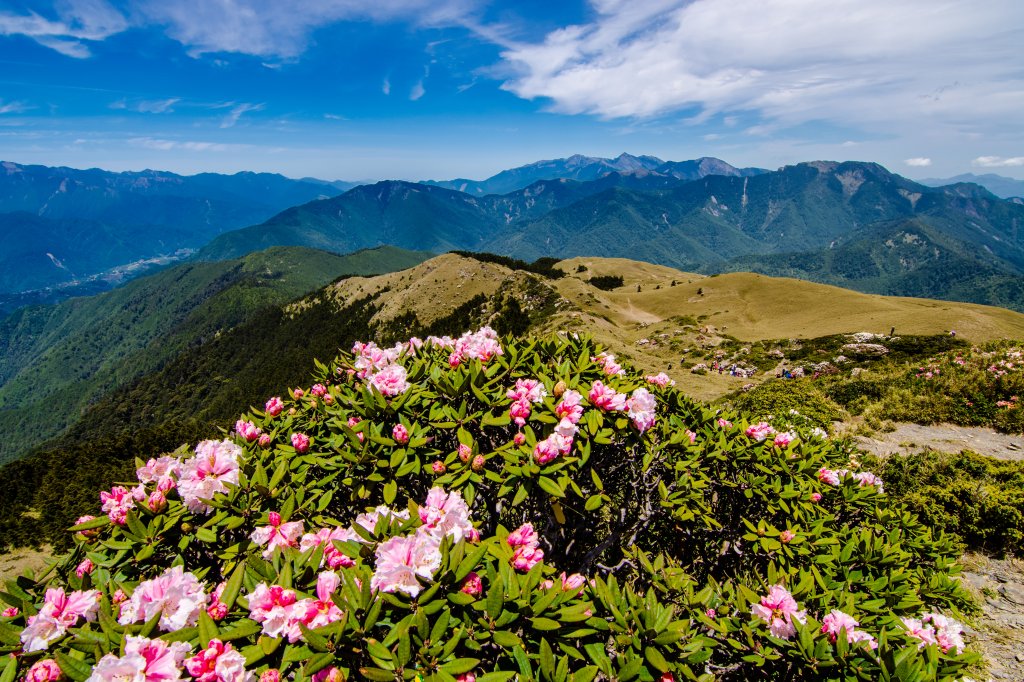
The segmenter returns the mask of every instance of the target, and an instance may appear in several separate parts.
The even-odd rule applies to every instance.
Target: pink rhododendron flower
[[[228,440],[219,441],[207,440],[199,443],[196,448],[196,455],[181,463],[178,491],[182,500],[192,513],[208,513],[213,509],[203,500],[212,500],[217,493],[228,493],[228,484],[237,485],[239,478],[239,458],[242,453],[241,447]]]
[[[563,393],[561,400],[555,407],[555,415],[561,419],[567,419],[573,423],[578,423],[583,413],[583,408],[581,404],[582,396],[579,392],[572,390],[568,390]]]
[[[237,420],[235,426],[235,430],[238,435],[250,443],[261,436],[262,430],[253,423],[249,421],[241,420]]]
[[[526,441],[526,435],[521,432],[517,432],[513,438],[513,441],[515,445],[519,446],[523,445]]]
[[[215,621],[219,621],[226,617],[228,613],[228,606],[220,598],[226,586],[226,582],[220,582],[210,596],[209,603],[206,610],[209,616]]]
[[[301,399],[305,394],[305,392],[300,388],[295,388],[292,393],[293,397],[297,400]]]
[[[85,539],[97,537],[99,534],[99,528],[95,529],[91,529],[77,532]],[[96,517],[92,515],[83,515],[77,519],[74,525],[80,525],[90,521],[93,521]],[[102,500],[102,493],[101,498]]]
[[[196,682],[247,682],[253,679],[255,675],[245,670],[245,658],[239,652],[235,651],[230,643],[224,643],[217,639],[211,639],[207,648],[194,657],[186,660],[184,664],[187,671]]]
[[[521,379],[516,380],[515,387],[507,391],[507,398],[514,400],[525,400],[531,403],[537,403],[542,402],[547,393],[543,383],[535,379]]]
[[[128,597],[120,587],[111,595],[111,602],[116,605],[128,600]]]
[[[409,440],[409,433],[407,429],[404,425],[399,423],[394,426],[392,430],[392,436],[395,441],[400,444],[406,444]]]
[[[108,492],[101,492],[100,497],[102,505],[102,510],[107,513],[108,517],[112,523],[119,525],[125,525],[128,513],[135,505],[135,501],[132,495],[131,491],[121,486],[115,486]]]
[[[276,585],[270,586],[264,583],[259,583],[247,597],[251,619],[262,624],[262,632],[271,637],[287,637],[292,642],[298,641],[301,635],[292,607],[297,603],[296,593],[292,590]]]
[[[733,425],[732,422],[723,418],[718,418],[717,423],[720,428],[725,429],[732,428]]]
[[[326,563],[329,568],[334,569],[341,567],[350,567],[355,565],[354,560],[343,553],[334,545],[334,541],[360,541],[359,537],[352,529],[336,527],[320,529],[314,533],[307,533],[300,539],[299,548],[301,552],[306,552],[319,546],[324,547],[321,565]]]
[[[591,357],[591,361],[601,365],[604,373],[609,376],[625,374],[625,372],[619,363],[616,362],[615,356],[603,352],[595,356]]]
[[[472,455],[472,448],[466,444],[460,443],[458,449],[458,457],[462,462],[467,463],[470,459]]]
[[[164,493],[159,490],[157,490],[150,494],[147,500],[146,505],[149,510],[155,514],[159,513],[165,510],[168,505],[167,499]]]
[[[156,483],[158,488],[165,491],[175,487],[175,480],[179,473],[181,463],[177,458],[169,456],[149,459],[146,464],[136,470],[136,475],[139,482],[145,484]]]
[[[869,486],[874,486],[879,494],[884,494],[884,487],[882,479],[873,473],[869,472],[859,472],[853,474],[852,478],[857,482],[860,487]]]
[[[776,433],[773,443],[775,447],[783,449],[789,446],[797,438],[796,434],[791,431]]]
[[[2,616],[6,618],[14,618],[18,616],[20,612],[20,609],[16,607],[7,607],[2,611]]]
[[[814,503],[818,503],[821,499],[822,497],[821,493],[815,492],[810,495],[810,501]]]
[[[192,646],[183,642],[168,643],[158,639],[153,640],[143,637],[128,635],[126,639],[124,656],[119,657],[114,654],[108,654],[99,660],[87,682],[177,682],[182,679],[182,665]]]
[[[482,593],[483,587],[481,577],[475,572],[470,572],[463,581],[460,591],[471,596],[478,596]]]
[[[374,374],[369,379],[369,383],[383,395],[389,397],[396,396],[406,391],[410,385],[407,380],[407,373],[404,367],[398,364],[390,364]]]
[[[832,470],[827,468],[823,468],[818,471],[818,477],[820,481],[829,485],[839,486],[841,477],[847,472],[844,470]]]
[[[127,602],[123,604],[118,622],[124,625],[148,621],[159,614],[159,628],[165,632],[177,631],[197,624],[200,611],[205,608],[208,598],[204,590],[204,585],[190,572],[185,572],[181,566],[174,566],[157,578],[140,583]]]
[[[486,463],[486,458],[482,455],[477,455],[472,458],[471,465],[472,470],[476,471],[480,471],[485,467]]]
[[[791,593],[781,585],[776,585],[771,587],[768,595],[761,598],[760,602],[752,606],[752,615],[768,624],[769,630],[773,636],[785,639],[792,637],[795,633],[794,620],[801,623],[805,622],[806,611],[798,610],[798,605]]]
[[[327,392],[326,386],[320,383],[316,383],[311,387],[310,391],[313,396],[320,397],[324,396]]]
[[[362,419],[356,416],[352,416],[347,420],[347,424],[349,428],[354,430],[357,425],[362,422]],[[360,443],[363,443],[365,439],[365,434],[360,431],[355,434],[357,439]]]
[[[626,395],[617,392],[613,389],[604,385],[600,380],[594,382],[588,396],[589,402],[596,408],[606,411],[620,411],[625,409],[626,405]]]
[[[260,435],[258,442],[260,447],[265,448],[269,446],[272,440],[271,436],[265,433]]]
[[[344,614],[331,598],[340,584],[340,578],[336,573],[328,571],[319,574],[316,589],[317,599],[305,599],[296,603],[292,608],[296,618],[309,629],[319,628],[341,620]]]
[[[81,619],[92,622],[97,616],[100,595],[99,590],[77,591],[67,594],[60,588],[51,588],[46,591],[43,604],[38,613],[28,618],[27,625],[20,637],[25,652],[39,651],[48,648],[49,644],[62,636]]]
[[[717,614],[716,610],[712,608],[708,608],[705,612],[705,615],[710,618],[714,618],[718,615]]]
[[[310,439],[307,435],[299,432],[291,433],[291,438],[290,438],[293,448],[299,453],[304,453],[309,449]]]
[[[446,465],[441,460],[435,460],[431,465],[431,469],[433,473],[439,475],[445,473],[446,469]]]
[[[485,364],[493,357],[503,355],[503,350],[498,341],[496,331],[486,326],[473,333],[467,332],[454,342],[454,349],[449,359],[450,366],[455,367],[459,365],[464,361],[475,359]]]
[[[275,668],[272,668],[265,671],[261,674],[259,678],[259,682],[280,682],[280,674],[279,670]]]
[[[651,427],[656,422],[656,399],[646,388],[638,388],[634,390],[626,404],[626,408],[629,416],[638,430],[642,433]]]
[[[791,530],[787,529],[780,532],[780,541],[784,544],[789,544],[796,537],[796,533]]]
[[[90,559],[86,558],[76,566],[75,572],[78,578],[82,578],[86,575],[92,573],[95,568],[94,563]]]
[[[566,591],[578,591],[587,583],[586,579],[583,575],[576,573],[568,575],[563,571],[560,575],[562,589]]]
[[[646,381],[652,384],[663,388],[669,386],[674,386],[676,382],[669,377],[665,372],[661,372],[655,375],[650,375],[646,376]]]
[[[539,547],[539,537],[530,523],[526,523],[510,533],[506,541],[514,550],[511,563],[516,570],[527,571],[543,559],[544,553]]]
[[[471,672],[467,672],[456,677],[456,682],[476,682],[476,678],[475,673]]]
[[[965,644],[962,635],[962,625],[953,619],[934,613],[926,613],[919,619],[903,618],[902,620],[910,636],[919,640],[918,649],[931,644],[937,644],[944,654],[954,648],[958,651],[963,651]]]
[[[749,438],[759,442],[764,440],[769,436],[774,434],[775,430],[771,425],[763,421],[746,428],[745,435]]]
[[[529,418],[532,412],[532,407],[529,401],[525,400],[515,400],[510,407],[510,416],[515,423],[519,426],[523,426]]]
[[[440,567],[441,557],[438,538],[428,533],[419,533],[407,537],[395,536],[377,546],[375,554],[376,560],[376,569],[371,579],[371,587],[386,592],[402,591],[414,597],[421,591],[422,587],[418,578],[430,580],[436,570]]]
[[[282,522],[282,518],[278,512],[268,512],[268,526],[261,527],[254,530],[250,536],[251,540],[259,546],[268,545],[263,552],[264,558],[270,560],[277,549],[295,548],[299,546],[298,539],[303,533],[303,521]]]
[[[282,413],[284,405],[280,397],[275,396],[268,400],[265,405],[265,411],[268,416],[275,417]]]
[[[63,676],[63,673],[56,661],[52,659],[42,659],[31,666],[25,675],[24,682],[55,682]]]
[[[833,610],[823,618],[821,632],[826,634],[830,642],[835,643],[841,631],[845,629],[846,637],[848,643],[866,642],[871,649],[877,648],[877,642],[868,633],[855,629],[859,622],[849,615],[839,610]]]
[[[535,446],[533,455],[536,462],[542,466],[552,461],[562,454],[571,450],[572,440],[558,434],[554,433],[545,439],[538,442]]]
[[[452,536],[454,543],[464,539],[473,527],[469,517],[470,511],[460,492],[456,491],[446,492],[441,487],[433,487],[428,493],[426,500],[419,508],[419,516],[428,532],[440,539],[446,536]]]
[[[345,682],[345,678],[344,675],[340,669],[334,666],[328,666],[328,667],[314,674],[312,678],[311,682]]]
[[[539,542],[539,537],[536,533],[531,523],[525,523],[508,535],[506,542],[513,547],[531,545],[537,545]]]
[[[691,445],[695,443],[696,441],[697,434],[694,432],[690,430],[686,430],[685,434],[689,440]]]
[[[405,521],[409,519],[410,515],[408,509],[393,510],[381,504],[372,511],[356,515],[355,523],[361,526],[372,533],[375,529],[379,520],[382,518]],[[355,538],[361,542],[366,542],[359,536]]]

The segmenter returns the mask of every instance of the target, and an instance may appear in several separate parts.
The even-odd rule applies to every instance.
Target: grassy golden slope
[[[651,371],[666,370],[693,396],[709,400],[736,389],[751,380],[719,375],[696,376],[678,367],[684,350],[714,347],[725,334],[743,340],[810,338],[859,331],[886,333],[893,327],[903,334],[938,334],[954,328],[961,337],[978,342],[1001,338],[1024,338],[1024,314],[987,306],[921,299],[875,296],[798,280],[740,273],[709,277],[627,259],[575,258],[560,262],[559,267],[570,274],[561,280],[545,280],[535,275],[447,253],[408,270],[375,277],[353,277],[330,287],[327,294],[346,302],[387,289],[375,321],[387,321],[411,310],[424,323],[440,318],[476,295],[514,294],[527,310],[539,304],[545,293],[558,297],[557,312],[540,324],[539,331],[575,331],[591,333],[618,354]],[[620,275],[625,285],[612,291],[602,291],[585,282],[594,275]],[[586,270],[576,273],[581,264]]]

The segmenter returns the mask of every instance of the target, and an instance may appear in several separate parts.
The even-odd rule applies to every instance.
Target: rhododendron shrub
[[[971,601],[956,580],[953,545],[888,500],[881,478],[859,468],[844,446],[800,427],[780,432],[745,415],[716,411],[630,368],[584,338],[503,339],[486,329],[459,337],[418,339],[386,349],[363,342],[328,365],[318,363],[309,387],[284,387],[261,408],[240,416],[228,439],[201,443],[139,465],[138,478],[97,495],[97,514],[73,526],[77,547],[44,578],[12,581],[0,597],[13,609],[0,618],[0,653],[14,653],[2,675],[49,675],[51,659],[68,679],[317,680],[565,680],[958,679],[976,656],[967,651],[958,620]]]

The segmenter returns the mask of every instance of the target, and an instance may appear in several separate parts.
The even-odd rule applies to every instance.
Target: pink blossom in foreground
[[[324,396],[327,392],[326,386],[320,383],[316,383],[311,387],[310,392],[313,396],[320,397]]]
[[[879,494],[884,494],[884,487],[882,479],[873,473],[871,472],[859,472],[853,474],[852,478],[857,482],[860,487],[870,486],[874,486]]]
[[[78,564],[75,570],[76,575],[78,578],[82,578],[86,575],[92,573],[95,568],[94,564],[88,557]]]
[[[770,588],[768,595],[761,598],[760,602],[752,606],[752,615],[768,624],[769,630],[773,636],[785,639],[792,637],[795,633],[794,620],[801,623],[805,622],[806,611],[800,610],[797,603],[790,592],[781,585],[775,585]]]
[[[150,494],[146,501],[146,505],[149,510],[155,514],[160,513],[165,510],[168,505],[167,499],[164,493],[160,490],[156,490]]]
[[[169,456],[149,459],[146,464],[136,470],[136,475],[139,482],[145,484],[157,484],[158,489],[166,491],[175,487],[175,480],[179,474],[180,462],[177,458]]]
[[[407,390],[410,385],[407,380],[407,373],[404,367],[398,364],[391,364],[370,376],[369,380],[369,384],[375,388],[378,392],[387,397],[391,397],[399,395]]]
[[[567,419],[573,423],[578,423],[583,413],[583,408],[581,404],[582,396],[579,392],[572,390],[568,390],[563,393],[561,400],[555,407],[555,415],[561,419]]]
[[[267,447],[271,444],[272,440],[271,436],[265,433],[260,436],[258,442],[259,446],[263,448]]]
[[[646,376],[646,381],[651,384],[662,388],[670,386],[674,386],[676,382],[669,377],[665,372],[661,372],[655,375],[650,375]]]
[[[467,463],[470,459],[472,455],[472,448],[468,445],[460,442],[458,449],[458,457],[462,462]]]
[[[275,417],[282,413],[284,405],[280,397],[275,396],[268,400],[265,405],[265,411],[268,416]]]
[[[601,365],[604,373],[609,376],[620,375],[624,374],[625,372],[619,363],[617,363],[615,356],[603,352],[595,356],[591,357],[591,361]]]
[[[254,530],[250,536],[251,540],[259,546],[267,545],[263,553],[264,558],[270,560],[277,549],[297,548],[299,546],[298,539],[303,533],[303,521],[282,522],[282,518],[278,512],[268,512],[268,526],[260,527]]]
[[[159,615],[159,628],[166,633],[197,625],[200,611],[205,608],[208,598],[205,593],[203,584],[191,572],[187,572],[179,565],[167,570],[159,577],[140,583],[127,602],[123,604],[118,622],[124,625],[140,622],[147,622],[155,616]]]
[[[475,572],[470,572],[463,581],[460,591],[471,596],[478,596],[483,592],[482,578]]]
[[[372,533],[375,529],[379,520],[382,518],[388,519],[389,522],[394,520],[407,521],[410,517],[409,509],[393,510],[383,505],[380,505],[370,512],[363,513],[358,515],[355,520],[355,524],[359,525]],[[356,539],[362,542],[366,542],[357,536]]]
[[[626,404],[629,416],[638,430],[642,433],[651,427],[656,422],[656,399],[646,388],[637,388],[633,392]]]
[[[771,425],[763,421],[748,427],[745,432],[745,435],[749,438],[758,442],[763,441],[769,436],[774,434],[775,430]]]
[[[796,434],[790,431],[789,431],[776,434],[773,443],[774,446],[781,449],[787,448],[797,438]]]
[[[394,426],[392,430],[392,436],[395,441],[400,444],[406,444],[409,440],[409,433],[407,429],[404,425],[399,423]]]
[[[86,539],[97,537],[99,534],[99,528],[80,531],[77,533]],[[77,519],[74,525],[80,525],[95,520],[96,517],[92,515],[83,515]]]
[[[604,385],[600,380],[594,382],[588,396],[589,402],[596,408],[606,411],[620,411],[625,409],[626,403],[626,395],[617,392],[613,389]]]
[[[856,629],[859,624],[853,617],[838,610],[833,610],[822,619],[822,633],[826,634],[830,642],[835,643],[838,638],[840,631],[845,630],[847,642],[851,644],[865,641],[870,649],[877,649],[877,641],[867,633]]]
[[[514,549],[511,564],[516,570],[527,571],[543,559],[544,553],[539,547],[539,537],[534,530],[532,524],[526,523],[511,532],[505,541]]]
[[[67,594],[61,588],[51,588],[46,591],[43,604],[38,613],[28,618],[27,625],[20,636],[24,651],[29,652],[47,649],[49,644],[62,636],[81,619],[91,621],[95,620],[98,610],[100,594],[98,590],[77,591]]]
[[[919,619],[905,618],[901,619],[910,636],[919,640],[918,649],[935,643],[946,654],[951,648],[962,652],[966,646],[962,636],[962,625],[954,619],[935,613],[926,613]]]
[[[182,462],[178,488],[179,494],[188,509],[194,513],[209,513],[213,509],[203,500],[211,500],[219,493],[229,492],[228,484],[237,485],[239,478],[239,458],[242,454],[242,448],[229,440],[218,441],[208,440],[199,443],[196,448],[196,456]]]
[[[306,552],[319,546],[324,547],[321,565],[326,563],[329,568],[334,569],[342,567],[350,567],[355,565],[354,560],[343,553],[335,546],[334,541],[359,541],[359,536],[349,528],[329,527],[320,529],[314,533],[307,533],[300,539],[299,548],[301,552]]]
[[[562,454],[566,454],[571,451],[572,444],[573,440],[557,433],[553,433],[545,439],[538,442],[535,446],[533,455],[536,462],[542,466],[552,461]]]
[[[727,429],[732,428],[733,424],[732,422],[723,418],[718,418],[717,421],[718,426],[723,429]]]
[[[20,612],[20,609],[16,607],[6,607],[0,615],[5,618],[14,618],[18,616]]]
[[[789,544],[796,537],[796,533],[791,530],[787,529],[780,532],[780,541],[784,544]]]
[[[532,412],[532,407],[529,401],[525,400],[517,400],[512,403],[509,410],[511,419],[519,426],[523,426],[529,418]]]
[[[310,438],[306,435],[300,432],[296,432],[291,434],[290,440],[296,452],[301,453],[308,451],[310,444]]]
[[[130,491],[122,486],[114,486],[110,492],[100,492],[100,498],[102,505],[102,511],[106,512],[108,517],[112,523],[123,526],[126,522],[128,513],[135,505],[135,501]]]
[[[235,426],[235,430],[237,434],[248,442],[256,441],[262,433],[262,430],[253,423],[249,421],[241,420],[237,420]]]
[[[821,493],[815,492],[809,496],[810,501],[813,503],[818,503],[822,498],[822,497]]]
[[[342,671],[338,668],[334,666],[328,666],[328,667],[314,674],[312,678],[311,682],[345,682],[345,677]]]
[[[539,537],[535,531],[531,523],[525,523],[509,534],[506,541],[509,545],[513,547],[531,545],[537,545],[539,542]]]
[[[250,619],[261,624],[263,633],[271,637],[288,637],[290,641],[295,642],[301,637],[301,631],[298,626],[292,608],[298,602],[295,591],[276,585],[270,586],[264,583],[259,583],[247,597],[250,614]]]
[[[515,549],[511,560],[511,564],[516,570],[523,571],[529,571],[535,565],[543,560],[544,554],[543,550],[538,547],[522,546]]]
[[[424,504],[419,507],[419,516],[429,533],[440,539],[446,536],[451,536],[456,543],[467,537],[473,527],[470,518],[470,511],[460,492],[456,491],[446,492],[441,487],[434,487],[429,491]]]
[[[576,573],[568,575],[563,571],[560,575],[562,589],[566,591],[578,591],[587,583],[586,579],[583,575]]]
[[[128,680],[135,682],[176,682],[182,679],[182,666],[187,655],[191,649],[191,645],[183,642],[166,643],[162,640],[128,635],[126,639],[124,656],[119,657],[114,654],[108,654],[99,660],[87,682],[122,682]]]
[[[848,472],[845,470],[832,470],[827,468],[823,468],[818,471],[818,477],[820,481],[829,485],[838,486],[842,477]]]
[[[419,578],[430,580],[436,570],[440,567],[441,557],[438,538],[428,533],[419,533],[407,537],[395,536],[377,546],[375,554],[376,560],[376,569],[371,579],[371,587],[386,592],[402,591],[414,597],[421,591],[422,587]]]
[[[514,400],[525,400],[531,403],[537,403],[542,402],[547,393],[543,383],[535,379],[523,379],[521,378],[516,380],[515,387],[507,391],[507,398]]]
[[[24,682],[55,682],[61,678],[63,673],[56,661],[52,659],[43,659],[33,664],[24,677]]]
[[[255,676],[245,669],[245,658],[228,643],[224,643],[217,639],[211,639],[207,648],[194,657],[186,660],[184,664],[187,671],[196,682],[246,682]]]
[[[259,678],[259,682],[280,682],[280,672],[277,668],[272,668],[265,671],[261,674]]]
[[[486,326],[473,333],[467,332],[454,342],[454,349],[449,359],[450,366],[455,367],[467,360],[477,359],[485,365],[492,357],[503,355],[503,350],[498,341],[496,331]]]
[[[344,614],[331,598],[340,584],[340,578],[336,573],[328,571],[319,573],[316,590],[316,599],[305,599],[298,602],[293,606],[293,612],[298,621],[310,629],[322,627],[341,620]]]
[[[221,597],[226,586],[226,582],[219,583],[210,596],[209,604],[206,609],[209,616],[215,621],[223,620],[228,615],[228,605],[221,601]]]

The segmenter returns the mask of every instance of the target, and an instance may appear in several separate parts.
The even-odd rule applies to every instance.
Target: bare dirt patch
[[[966,555],[963,560],[965,568],[963,575],[964,582],[978,597],[983,609],[983,614],[977,623],[977,628],[969,633],[985,655],[988,666],[988,678],[994,681],[1019,682],[1024,679],[1024,561],[1013,559],[999,560],[977,555]]]
[[[957,453],[967,450],[1002,460],[1024,460],[1024,436],[1017,434],[1005,434],[986,427],[965,427],[948,424],[922,425],[911,423],[897,423],[894,430],[889,432],[876,432],[869,436],[855,436],[854,441],[857,447],[880,456],[895,454],[904,455],[925,450],[932,450],[950,453]]]
[[[0,580],[4,580],[21,575],[25,569],[31,569],[37,573],[46,566],[47,562],[55,558],[50,546],[44,546],[37,549],[31,549],[21,548],[5,554],[0,554]]]

